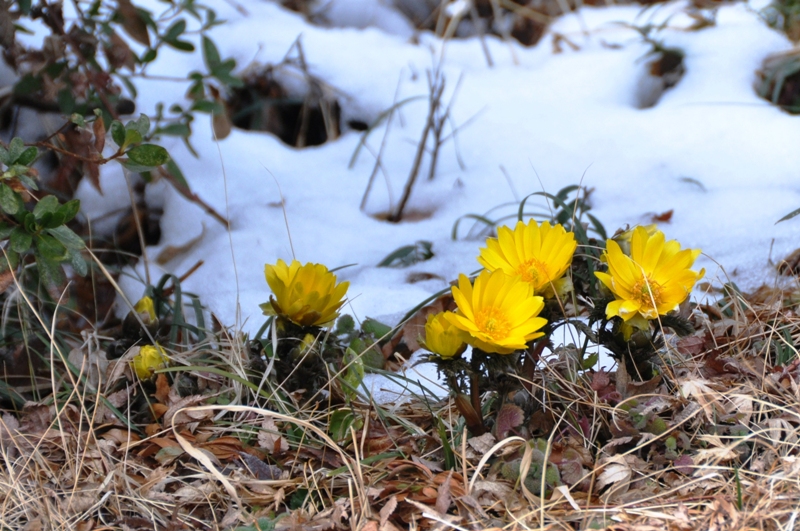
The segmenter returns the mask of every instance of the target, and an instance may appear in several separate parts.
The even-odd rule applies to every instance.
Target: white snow
[[[271,2],[246,3],[247,18],[222,1],[213,5],[228,22],[211,33],[224,57],[235,56],[239,65],[279,63],[299,38],[310,72],[336,91],[344,120],[356,119],[371,123],[394,102],[417,95],[424,98],[402,106],[387,132],[385,123],[372,132],[367,143],[374,154],[387,134],[382,160],[385,176],[379,172],[364,213],[358,208],[376,159],[364,149],[352,170],[347,165],[362,136],[353,130],[324,145],[300,150],[288,147],[271,134],[236,130],[217,144],[205,117],[195,121],[192,141],[201,157],[195,158],[177,141],[167,146],[197,194],[232,221],[230,232],[166,185],[148,192],[164,201],[163,239],[121,284],[133,300],[141,296],[144,267],[156,281],[165,271],[181,275],[202,258],[205,264],[183,283],[225,322],[253,333],[264,322],[257,305],[269,298],[263,266],[280,258],[323,263],[332,268],[355,263],[337,274],[351,283],[346,311],[360,320],[368,316],[391,322],[463,272],[475,272],[482,239],[451,241],[450,234],[456,219],[465,214],[480,214],[543,189],[551,193],[576,182],[593,189],[593,211],[610,233],[628,224],[647,223],[654,213],[675,210],[670,222],[659,225],[669,238],[704,251],[696,266],[706,268],[706,278],[717,284],[731,279],[746,290],[774,277],[772,264],[799,246],[800,221],[774,222],[800,205],[798,120],[756,97],[756,72],[767,55],[792,48],[786,38],[766,26],[752,7],[741,3],[718,6],[715,26],[692,32],[684,1],[645,11],[639,6],[584,8],[555,22],[537,46],[529,48],[487,36],[491,67],[478,39],[442,41],[425,32],[412,39],[396,28],[395,12],[388,18],[379,15],[391,7],[381,2],[336,0],[329,11],[334,27],[319,27]],[[428,218],[394,224],[373,218],[395,204],[407,179],[427,114],[427,73],[436,67],[447,80],[443,103],[452,105],[453,124],[465,126],[441,148],[435,179],[428,182],[426,157],[408,209],[431,214]],[[653,36],[685,51],[686,74],[677,86],[666,91],[653,108],[639,109],[648,46],[626,24],[659,23],[669,17],[669,27]],[[395,249],[419,240],[433,241],[434,258],[405,269],[376,268],[378,262]],[[158,101],[182,101],[186,84],[139,79],[139,110],[150,113]],[[150,73],[174,75],[203,67],[200,54],[165,53]],[[152,260],[165,246],[180,246],[203,235],[193,248],[161,267]],[[80,195],[92,217],[105,214],[104,205],[84,180]],[[580,48],[554,53],[554,34],[563,35]],[[123,179],[118,171],[103,173],[104,188]],[[409,284],[410,273],[431,273],[435,279]],[[516,212],[515,204],[491,212],[493,218]],[[458,234],[465,235],[472,222],[464,220]]]

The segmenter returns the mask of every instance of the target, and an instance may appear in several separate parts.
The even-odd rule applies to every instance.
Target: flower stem
[[[546,345],[549,343],[549,336],[545,335],[538,340],[533,346],[526,350],[521,371],[522,381],[524,389],[529,393],[532,393],[533,387],[533,377],[536,365],[541,357],[541,353]]]
[[[480,379],[481,371],[481,362],[485,355],[483,352],[475,348],[473,348],[470,364],[471,365],[470,378],[470,397],[472,406],[477,416],[481,433],[476,433],[474,429],[469,430],[478,435],[485,433],[486,430],[482,412],[481,401]]]

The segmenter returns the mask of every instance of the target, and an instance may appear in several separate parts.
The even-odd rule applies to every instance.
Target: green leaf
[[[121,147],[125,144],[126,134],[125,128],[121,122],[115,119],[111,124],[111,129],[110,127],[111,135],[113,140],[117,145]]]
[[[182,137],[191,135],[191,130],[187,124],[181,123],[173,123],[157,129],[154,133],[159,134],[173,136],[180,136]]]
[[[205,88],[202,79],[192,84],[187,91],[186,96],[188,99],[196,101],[201,101],[206,97]]]
[[[38,252],[44,259],[56,262],[62,262],[68,258],[67,248],[58,240],[49,234],[39,234],[32,240]],[[13,244],[13,232],[12,234],[12,246]],[[15,249],[13,249],[18,252],[22,252]]]
[[[86,127],[86,123],[85,118],[83,115],[77,113],[73,113],[70,117],[70,122],[80,127]]]
[[[244,86],[244,82],[240,79],[234,76],[230,75],[229,71],[225,69],[216,69],[211,73],[214,77],[224,84],[235,88],[239,88]]]
[[[57,211],[60,205],[58,199],[53,195],[48,195],[41,199],[36,205],[33,210],[33,213],[37,221],[41,220],[43,215],[46,213],[53,213]]]
[[[8,238],[13,230],[14,227],[6,223],[0,223],[0,240],[4,240]]]
[[[63,284],[66,279],[59,261],[49,259],[37,253],[36,252],[35,256],[39,271],[40,278],[40,282],[49,287],[58,287]]]
[[[17,176],[20,181],[21,182],[28,187],[33,190],[38,190],[38,186],[34,180],[25,173],[21,173],[17,175]]]
[[[177,182],[187,189],[189,189],[189,185],[184,175],[174,160],[171,157],[166,164],[166,168],[170,175],[174,178],[175,182]]]
[[[352,409],[337,409],[330,415],[328,431],[332,439],[338,442],[350,439],[350,430],[351,426],[357,433],[363,428],[363,420],[360,416],[356,416]]]
[[[207,100],[201,100],[195,102],[192,106],[192,110],[195,110],[206,113],[216,113],[224,111],[222,107],[219,103]]]
[[[461,221],[465,219],[473,219],[477,222],[484,223],[487,227],[492,228],[496,225],[496,222],[484,216],[476,214],[465,214],[458,218],[454,224],[451,233],[451,238],[454,242],[458,239],[458,228]]]
[[[123,75],[118,72],[116,74],[120,80],[125,86],[129,93],[130,93],[131,99],[136,100],[138,93],[136,87],[131,80],[129,76]]]
[[[448,437],[446,427],[440,417],[436,416],[437,424],[437,430],[443,445],[444,463],[444,468],[447,470],[451,470],[456,469],[457,463],[455,456],[455,452],[453,450]]]
[[[141,143],[143,139],[141,135],[138,130],[131,128],[126,127],[125,132],[125,138],[123,143],[121,147],[125,150],[128,146]]]
[[[21,254],[26,252],[31,247],[32,241],[32,235],[20,227],[15,227],[11,232],[9,241],[11,250]]]
[[[25,15],[29,15],[31,8],[31,0],[17,0],[17,3],[21,12]]]
[[[193,44],[187,41],[178,40],[174,40],[174,41],[167,42],[170,46],[181,51],[192,52],[196,49]]]
[[[346,314],[341,315],[336,324],[334,332],[336,335],[340,335],[351,334],[355,329],[355,322],[351,315]]]
[[[352,399],[357,395],[356,391],[363,381],[365,374],[365,368],[362,358],[353,349],[348,347],[346,350],[343,360],[347,366],[344,375],[341,377],[344,384],[343,389],[346,395]]]
[[[62,224],[57,220],[60,220],[60,217],[56,216],[57,219],[54,222],[54,213],[48,212],[41,213],[41,217],[36,220],[36,224],[40,227],[54,227]]]
[[[19,255],[11,250],[9,249],[4,255],[0,254],[0,272],[4,272],[16,269],[19,264]]]
[[[150,167],[142,166],[126,158],[118,159],[116,160],[129,171],[133,173],[137,173],[142,175],[146,174],[154,168]]]
[[[85,247],[84,241],[74,232],[70,228],[63,226],[47,229],[44,231],[55,238],[65,247],[70,250],[79,251]]]
[[[157,56],[157,51],[151,48],[146,50],[144,54],[139,58],[140,62],[144,64],[149,63],[155,60]]]
[[[83,277],[87,275],[88,271],[88,265],[81,253],[73,250],[68,250],[68,256],[69,262],[74,270],[78,275]]]
[[[128,123],[128,126],[132,126],[134,128],[138,131],[142,138],[146,137],[150,130],[150,120],[148,116],[142,113],[137,120]]]
[[[147,168],[154,168],[162,165],[170,160],[169,154],[165,148],[152,144],[142,144],[128,150],[126,153],[130,161],[137,165]]]
[[[170,26],[164,35],[163,40],[168,42],[177,39],[180,35],[184,33],[187,25],[185,19],[179,19]]]
[[[37,92],[42,88],[43,84],[41,77],[30,74],[25,74],[14,86],[14,94],[19,95],[30,95]]]
[[[384,340],[388,340],[393,328],[372,318],[367,318],[362,323],[361,328],[364,333],[371,334],[375,339]]]
[[[58,106],[62,114],[71,114],[80,110],[75,107],[77,107],[77,103],[70,89],[63,89],[58,92],[57,96],[57,100]]]
[[[73,199],[64,204],[59,207],[58,212],[64,216],[64,224],[70,221],[76,216],[80,209],[80,200],[76,199]]]
[[[206,16],[206,20],[205,27],[208,28],[221,24],[224,20],[217,20],[215,11],[211,9],[207,9]]]
[[[17,218],[23,228],[28,232],[32,234],[36,233],[38,229],[35,217],[32,213],[25,210],[23,210],[17,213]]]
[[[203,58],[210,73],[221,64],[221,60],[219,52],[214,42],[206,36],[202,36],[202,40]]]
[[[38,151],[36,147],[29,147],[23,152],[15,162],[20,165],[29,166],[36,158],[38,154]]]
[[[432,242],[428,241],[418,241],[413,245],[403,246],[391,253],[380,262],[376,267],[388,267],[401,268],[410,266],[419,262],[427,260],[433,257],[432,246]]]
[[[20,137],[16,137],[9,143],[8,157],[8,161],[7,165],[11,165],[17,162],[25,150],[24,142]]]
[[[581,369],[586,370],[593,368],[597,363],[599,359],[599,353],[593,353],[581,361]]]
[[[12,190],[9,186],[3,183],[0,183],[0,208],[9,215],[16,215],[24,206],[22,201],[18,194]]]
[[[775,224],[791,219],[799,215],[800,215],[800,208],[794,210],[781,218]]]

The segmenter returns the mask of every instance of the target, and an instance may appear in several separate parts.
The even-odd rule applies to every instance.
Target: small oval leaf
[[[135,163],[136,165],[150,168],[154,168],[162,165],[169,161],[170,157],[166,149],[160,146],[152,144],[142,144],[128,150],[126,154],[131,162]]]

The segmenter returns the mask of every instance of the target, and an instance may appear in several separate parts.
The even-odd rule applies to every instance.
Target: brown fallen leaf
[[[383,527],[394,512],[398,504],[397,497],[393,495],[389,499],[385,505],[381,509],[379,514],[380,518],[380,526]]]
[[[180,245],[169,245],[163,248],[156,257],[156,262],[160,265],[164,265],[176,258],[188,252],[200,242],[205,237],[206,229],[205,224],[202,225],[200,234]]]
[[[653,214],[650,220],[654,223],[658,222],[665,223],[669,223],[673,215],[673,209],[669,210],[659,214]]]
[[[452,502],[451,489],[451,484],[452,472],[451,470],[446,479],[439,487],[436,501],[434,506],[436,511],[441,514],[446,514]]]

